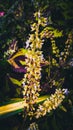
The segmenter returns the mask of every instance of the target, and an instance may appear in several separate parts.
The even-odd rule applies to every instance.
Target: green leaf
[[[19,96],[20,94],[20,88],[16,88],[16,91]]]
[[[17,85],[20,86],[21,86],[21,82],[14,78],[10,78],[12,77],[8,78],[10,79],[12,83]]]
[[[37,103],[40,103],[44,101],[48,98],[49,98],[49,95],[43,95],[45,96],[41,96],[37,99]]]
[[[24,61],[20,61],[22,60],[18,61],[22,64],[20,65],[26,65],[26,62]]]
[[[67,112],[67,109],[62,105],[61,104],[60,109],[63,110],[65,112]]]

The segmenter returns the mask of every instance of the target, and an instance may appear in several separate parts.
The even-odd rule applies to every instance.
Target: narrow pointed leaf
[[[20,86],[21,86],[21,82],[18,80],[14,78],[10,77],[9,78],[13,84]]]

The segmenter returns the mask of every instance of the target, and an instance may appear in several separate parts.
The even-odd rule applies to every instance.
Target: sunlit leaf
[[[37,103],[38,103],[42,102],[48,98],[49,98],[49,95],[43,95],[45,96],[40,96],[37,101]]]
[[[26,62],[21,60],[19,61],[21,64],[22,65],[26,65]]]
[[[67,112],[67,109],[62,105],[58,107],[65,112]]]
[[[21,86],[21,82],[18,80],[14,78],[9,77],[9,78],[13,84],[15,84],[19,86]]]

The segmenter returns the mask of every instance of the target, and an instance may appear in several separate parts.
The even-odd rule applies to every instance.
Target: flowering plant
[[[24,77],[20,80],[22,81],[18,81],[10,77],[10,80],[15,84],[16,84],[21,87],[21,92],[24,100],[24,104],[27,104],[26,106],[24,105],[24,109],[25,115],[27,111],[27,114],[29,116],[38,118],[45,115],[60,106],[62,102],[65,98],[65,95],[69,93],[68,92],[67,89],[63,89],[62,86],[64,79],[60,74],[59,69],[64,66],[68,56],[70,52],[70,47],[72,42],[71,40],[71,36],[69,33],[69,40],[67,40],[65,44],[66,44],[64,51],[65,52],[61,52],[57,45],[56,46],[55,38],[58,38],[63,36],[63,32],[53,28],[54,27],[48,27],[47,23],[47,19],[43,17],[40,11],[39,11],[34,14],[35,20],[35,21],[31,26],[31,33],[30,33],[27,41],[26,42],[25,50],[24,48],[22,48],[17,51],[15,47],[14,51],[14,55],[13,56],[13,51],[10,51],[11,47],[7,53],[5,54],[9,54],[10,58],[9,56],[8,62],[14,67],[17,72],[22,72],[24,73]],[[45,39],[50,39],[51,45],[51,50],[48,50],[48,52],[52,52],[52,55],[49,54],[48,57],[50,57],[45,59],[45,58],[43,50],[43,47],[45,43]],[[42,95],[42,90],[45,96],[45,90],[47,91],[48,96],[44,101],[44,102],[38,105],[37,106],[37,101],[40,96]],[[44,83],[46,81],[42,80],[43,76],[43,72],[42,72],[44,68],[42,67],[45,67],[46,74],[48,74],[47,79],[47,90],[46,87]],[[17,59],[19,56],[18,61],[21,65],[21,67],[16,63]],[[22,59],[19,57],[23,56]],[[53,92],[50,91],[51,90],[52,88]],[[43,85],[42,84],[41,82],[43,82]],[[17,41],[14,42],[17,43]],[[51,92],[50,94],[49,91]],[[54,68],[54,72],[53,70]],[[52,70],[52,74],[51,72]],[[44,85],[45,87],[44,89]]]

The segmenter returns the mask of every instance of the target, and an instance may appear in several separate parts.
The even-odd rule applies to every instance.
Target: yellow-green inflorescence
[[[45,116],[46,114],[51,112],[51,110],[55,110],[61,103],[65,97],[64,92],[65,94],[65,90],[61,89],[56,89],[55,93],[54,94],[50,94],[52,95],[48,98],[46,99],[48,100],[44,101],[44,102],[41,106],[41,103],[38,107],[37,111],[35,113],[36,118],[38,118],[42,116]]]
[[[63,100],[65,98],[64,94],[64,90],[58,89],[57,88],[54,94],[53,94],[46,100],[40,105],[39,105],[37,109],[35,109],[35,105],[39,96],[40,91],[41,91],[40,87],[41,71],[41,63],[44,59],[43,56],[42,51],[41,51],[44,40],[42,39],[44,39],[40,30],[40,25],[43,29],[46,25],[47,21],[47,19],[42,16],[41,15],[40,10],[38,13],[37,11],[34,15],[36,19],[36,22],[31,25],[31,34],[29,36],[28,40],[26,42],[26,49],[28,50],[26,54],[25,55],[26,59],[25,60],[26,64],[26,68],[27,72],[24,76],[24,78],[22,80],[23,90],[23,94],[24,100],[27,104],[27,108],[26,109],[29,116],[36,116],[34,117],[38,118],[42,116],[46,115],[47,111],[48,113],[52,110],[57,108]]]
[[[26,102],[28,105],[28,112],[29,110],[30,108],[32,112],[33,109],[34,110],[33,104],[35,104],[37,99],[39,95],[40,89],[41,91],[40,87],[41,71],[41,63],[43,59],[42,51],[41,50],[43,42],[43,41],[44,40],[40,39],[39,30],[40,25],[42,24],[42,26],[45,26],[46,22],[46,19],[45,18],[41,19],[40,14],[40,12],[36,12],[34,16],[36,17],[36,23],[32,24],[31,26],[31,30],[32,34],[29,35],[29,39],[26,42],[26,49],[28,49],[28,53],[25,54],[26,58],[27,57],[25,61],[26,61],[26,68],[27,72],[24,76],[23,81],[22,83],[24,88],[23,93],[24,98]],[[39,20],[38,18],[39,16]]]

